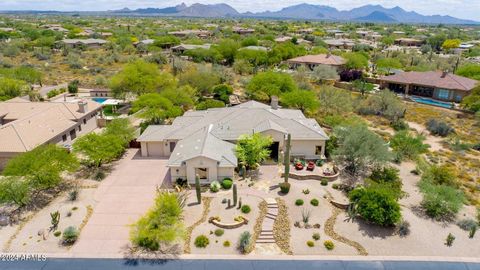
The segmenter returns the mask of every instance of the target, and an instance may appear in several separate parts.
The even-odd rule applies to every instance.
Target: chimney
[[[88,103],[86,101],[82,100],[78,102],[78,107],[79,107],[78,111],[81,113],[86,113],[88,109]]]
[[[447,71],[449,70],[444,70],[442,73],[441,78],[445,78],[449,72]]]
[[[271,108],[275,110],[278,109],[278,97],[276,96],[271,96]]]

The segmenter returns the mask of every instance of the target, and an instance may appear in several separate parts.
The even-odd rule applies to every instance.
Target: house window
[[[83,122],[84,125],[85,123],[86,125],[87,121],[84,117]]]
[[[81,132],[82,130],[81,125],[78,126],[78,131]]]
[[[441,99],[449,99],[449,95],[450,91],[445,89],[439,89],[438,92],[438,98]]]
[[[322,146],[316,146],[315,153],[315,155],[319,155],[318,156],[322,155]]]
[[[62,136],[62,140],[64,143],[67,139],[67,135],[65,134],[63,135]]]

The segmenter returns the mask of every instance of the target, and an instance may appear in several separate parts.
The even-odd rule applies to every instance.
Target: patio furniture
[[[313,171],[315,167],[315,163],[313,161],[309,161],[307,165],[307,168],[305,168],[309,171]]]

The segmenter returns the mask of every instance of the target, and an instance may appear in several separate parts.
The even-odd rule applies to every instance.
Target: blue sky
[[[431,15],[435,14],[444,15],[449,15],[460,18],[480,21],[480,0],[375,0],[371,1],[361,0],[184,0],[184,2],[189,5],[193,3],[226,3],[232,6],[240,12],[251,11],[262,11],[269,10],[274,11],[286,6],[307,2],[313,4],[329,5],[338,9],[343,10],[349,9],[368,4],[380,4],[386,7],[390,7],[399,6],[406,10],[411,11],[413,10],[425,15]],[[91,11],[98,10],[119,9],[125,7],[133,8],[148,7],[165,7],[180,4],[182,0],[0,0],[0,10],[52,10],[75,11]]]

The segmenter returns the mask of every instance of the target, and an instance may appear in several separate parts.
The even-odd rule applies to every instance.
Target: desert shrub
[[[228,189],[227,190],[231,188],[233,184],[233,181],[229,178],[225,178],[221,183],[221,184],[224,189]]]
[[[476,228],[478,227],[478,223],[475,220],[471,219],[464,219],[457,222],[457,224],[461,229],[466,231],[470,231],[474,228]]]
[[[349,195],[350,200],[353,205],[355,210],[360,216],[366,220],[382,226],[389,226],[393,225],[399,221],[401,217],[400,207],[393,192],[387,189],[374,187],[360,187],[351,191]]]
[[[224,234],[224,230],[222,229],[216,229],[214,232],[215,235],[219,237],[223,235]]]
[[[309,240],[306,242],[308,247],[314,247],[315,245],[314,241]]]
[[[68,199],[71,201],[76,201],[78,197],[79,191],[80,190],[76,188],[74,189],[73,190],[69,192]]]
[[[318,233],[313,233],[312,238],[316,241],[318,241],[320,238],[320,234]]]
[[[454,132],[454,129],[450,125],[443,121],[434,119],[430,119],[426,124],[427,129],[431,134],[440,136],[444,137]]]
[[[325,242],[324,240],[324,245],[327,250],[333,250],[335,246],[333,242],[330,240],[326,240]]]
[[[458,185],[457,180],[457,176],[456,169],[453,167],[446,165],[431,165],[424,173],[422,176],[422,181],[427,181],[433,184],[438,185],[443,185],[455,187]]]
[[[159,192],[156,198],[154,207],[147,212],[146,215],[141,218],[133,225],[131,233],[131,240],[133,244],[154,251],[159,250],[162,244],[170,244],[184,236],[184,227],[182,219],[183,207],[182,198],[179,193],[163,192]]]
[[[395,154],[395,159],[398,163],[406,159],[410,160],[414,160],[417,156],[427,151],[429,146],[423,143],[424,137],[420,135],[414,136],[410,134],[408,130],[398,131],[390,140],[390,145],[393,150]]]
[[[401,120],[397,121],[393,121],[391,124],[391,127],[396,131],[408,130],[409,129],[409,125],[405,121]]]
[[[279,184],[280,189],[281,193],[286,194],[289,192],[291,184],[287,182],[283,182]]]
[[[230,247],[231,245],[230,241],[227,240],[223,242],[223,246],[226,247]]]
[[[315,198],[311,200],[310,203],[310,204],[314,206],[318,206],[319,204],[319,203],[318,199],[315,199]]]
[[[30,202],[30,196],[32,189],[30,185],[30,181],[22,177],[15,177],[0,177],[0,204],[5,203],[13,203],[19,206],[24,206]]]
[[[224,102],[219,100],[208,99],[206,100],[201,102],[197,104],[196,109],[199,110],[206,110],[210,108],[218,108],[225,107],[225,103]]]
[[[335,189],[339,189],[340,187],[340,185],[336,183],[334,183],[333,185],[332,183],[332,188]]]
[[[306,189],[302,190],[302,192],[303,194],[307,195],[311,192],[310,191],[309,189]]]
[[[61,231],[55,231],[54,234],[55,237],[58,237],[62,234]]]
[[[220,186],[221,186],[219,182],[217,181],[213,181],[210,185],[210,190],[213,192],[218,192],[220,190]]]
[[[198,248],[204,248],[208,246],[209,245],[209,241],[208,237],[204,235],[200,235],[195,238],[194,245]]]
[[[401,195],[402,189],[402,182],[399,176],[399,170],[393,167],[389,166],[386,166],[382,167],[377,167],[372,170],[371,174],[367,180],[366,182],[369,183],[373,182],[379,184],[389,187],[396,192],[398,192],[398,195]]]
[[[295,201],[295,205],[300,206],[304,204],[304,201],[302,199],[298,199]]]
[[[248,248],[251,242],[251,236],[250,232],[246,231],[240,235],[238,247],[242,254],[243,252],[244,254],[248,252]]]
[[[326,179],[322,179],[321,181],[321,185],[323,186],[327,186],[328,185],[328,181]]]
[[[397,226],[397,230],[400,237],[404,237],[410,234],[410,223],[408,221],[402,220],[395,226]]]
[[[251,207],[248,205],[243,205],[241,208],[241,212],[245,214],[247,214],[251,211]]]
[[[63,233],[63,244],[68,245],[75,243],[78,238],[79,234],[79,232],[77,228],[73,226],[70,226],[66,228]]]
[[[448,247],[452,246],[455,239],[455,236],[453,234],[449,233],[446,239],[445,245],[450,246]]]
[[[448,220],[454,217],[456,213],[458,213],[462,206],[465,200],[463,192],[452,187],[443,185],[437,185],[430,183],[426,181],[421,181],[419,184],[420,190],[424,193],[423,199],[421,203],[422,208],[424,209],[428,216],[438,220]]]

